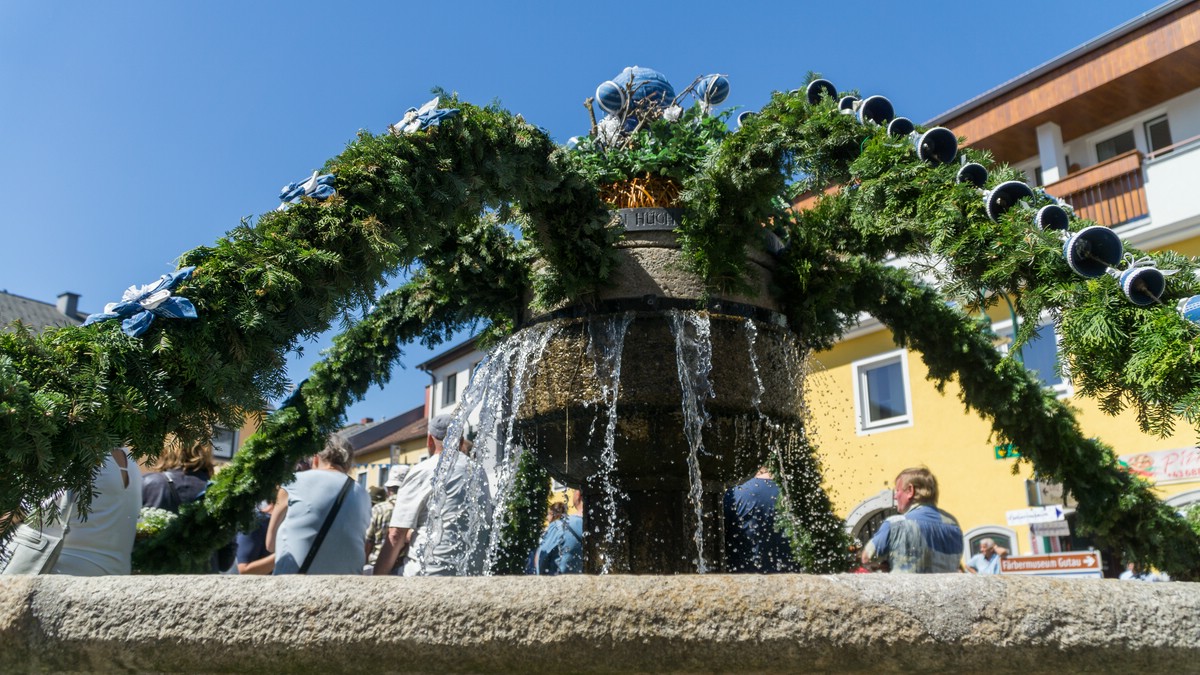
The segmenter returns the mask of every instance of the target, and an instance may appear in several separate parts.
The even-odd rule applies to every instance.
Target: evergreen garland
[[[520,575],[525,573],[529,553],[538,547],[549,506],[550,486],[550,474],[537,463],[533,452],[524,451],[519,459],[509,501],[502,507],[507,509],[498,533],[497,555],[490,572],[499,575]]]
[[[188,439],[206,439],[213,425],[239,426],[244,411],[263,410],[266,400],[283,394],[285,355],[302,338],[322,333],[338,316],[350,321],[356,309],[368,306],[386,275],[438,256],[455,241],[455,224],[474,222],[484,210],[519,205],[525,224],[523,245],[501,253],[504,264],[484,271],[482,288],[512,289],[496,277],[514,264],[529,279],[537,302],[584,295],[606,278],[612,266],[614,232],[594,186],[566,166],[564,153],[539,129],[499,109],[457,104],[463,113],[423,132],[399,136],[363,134],[323,169],[337,176],[337,194],[323,201],[309,199],[237,227],[213,246],[188,251],[179,262],[197,269],[177,290],[195,305],[201,318],[187,322],[157,321],[142,338],[129,338],[115,322],[59,329],[36,336],[20,332],[0,334],[0,473],[15,478],[0,485],[0,513],[20,513],[63,488],[79,490],[85,510],[90,499],[90,476],[113,446],[128,444],[138,456],[154,456],[169,432]],[[438,276],[428,284],[428,305],[456,301],[437,294],[455,285]],[[460,311],[471,318],[491,316],[496,308],[476,305]],[[548,262],[541,274],[531,276],[526,263],[533,255]],[[511,303],[501,326],[517,315]]]
[[[987,333],[961,311],[947,306],[941,294],[913,283],[905,271],[867,263],[853,270],[853,283],[862,307],[887,325],[897,343],[919,351],[939,390],[953,378],[959,384],[964,405],[991,419],[993,431],[1000,443],[1012,443],[1021,449],[1021,461],[1030,462],[1041,476],[1060,484],[1079,501],[1075,511],[1082,529],[1097,535],[1130,560],[1159,568],[1178,580],[1194,580],[1200,576],[1200,540],[1183,519],[1156,496],[1151,484],[1120,467],[1110,447],[1083,436],[1070,410],[1016,360],[1000,356]]]
[[[384,386],[402,355],[402,345],[419,340],[430,348],[479,318],[489,319],[493,327],[511,327],[527,284],[528,270],[518,244],[493,216],[471,219],[459,227],[456,236],[422,255],[426,266],[409,282],[384,296],[369,314],[335,339],[332,347],[283,406],[269,417],[261,429],[247,440],[228,466],[218,472],[203,501],[190,506],[163,531],[135,546],[135,567],[144,573],[179,573],[204,570],[209,555],[253,523],[254,506],[262,499],[272,499],[277,488],[292,479],[296,462],[319,452],[327,436],[340,428],[347,407],[362,398],[372,385]]]
[[[328,358],[245,446],[204,500],[139,550],[139,567],[188,570],[205,551],[182,545],[185,537],[211,544],[250,520],[253,504],[289,478],[293,459],[311,453],[340,422],[346,406],[385,375],[409,340],[439,341],[447,332],[481,318],[496,337],[515,329],[523,305],[586,300],[613,270],[615,232],[595,185],[605,171],[653,171],[682,183],[680,240],[689,263],[716,291],[740,288],[746,280],[745,253],[767,227],[786,241],[775,276],[786,318],[808,348],[828,348],[866,310],[887,324],[898,341],[923,352],[934,380],[958,379],[966,405],[992,417],[997,436],[1016,443],[1039,474],[1060,482],[1078,499],[1080,522],[1132,557],[1185,579],[1200,571],[1200,538],[1155,498],[1147,484],[1120,470],[1110,449],[1082,438],[1068,410],[1035,383],[1017,361],[997,355],[988,336],[945,301],[976,311],[1010,297],[1021,322],[1016,346],[1031,337],[1043,312],[1053,315],[1075,387],[1113,413],[1132,406],[1143,429],[1165,435],[1179,418],[1200,426],[1200,364],[1191,346],[1198,329],[1173,311],[1175,300],[1200,293],[1197,261],[1167,252],[1151,256],[1161,269],[1176,269],[1160,305],[1139,309],[1125,302],[1111,279],[1079,280],[1063,261],[1060,237],[1033,227],[1031,209],[1015,206],[994,223],[985,215],[980,190],[955,180],[956,164],[933,166],[917,160],[910,141],[840,113],[828,98],[811,105],[800,92],[779,93],[736,133],[726,133],[694,112],[678,139],[664,125],[638,133],[671,151],[654,154],[635,144],[598,160],[586,142],[574,155],[518,116],[453,101],[462,113],[414,134],[361,135],[322,170],[335,176],[336,194],[322,201],[309,199],[241,225],[216,243],[181,256],[196,272],[178,288],[199,310],[197,321],[157,320],[142,338],[130,338],[113,322],[50,331],[37,336],[19,331],[0,334],[0,474],[0,513],[19,513],[63,488],[79,490],[86,509],[92,473],[112,446],[126,443],[140,456],[154,456],[168,434],[204,440],[213,424],[231,425],[285,391],[284,356],[300,339],[321,333],[338,317],[352,325]],[[386,277],[415,265],[421,271],[356,323]],[[905,273],[880,264],[901,255],[938,284],[938,293],[919,286]],[[780,197],[800,190],[825,194],[813,209],[797,214],[787,211]],[[989,185],[1018,176],[1010,169],[993,167]],[[500,223],[520,222],[520,242]],[[969,158],[990,165],[987,154],[967,151]],[[1030,207],[1053,202],[1037,193]],[[1072,218],[1072,232],[1091,224]]]

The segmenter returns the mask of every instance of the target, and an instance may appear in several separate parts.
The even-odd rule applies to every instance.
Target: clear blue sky
[[[627,65],[653,66],[680,88],[702,73],[728,73],[732,91],[726,105],[756,109],[775,91],[796,88],[811,69],[843,88],[889,97],[899,113],[921,123],[1160,4],[1154,0],[1078,0],[986,2],[752,2],[608,3],[536,2],[287,2],[123,0],[119,2],[49,2],[42,0],[0,0],[0,290],[50,302],[62,291],[80,292],[83,311],[98,311],[130,285],[147,283],[174,269],[180,253],[212,242],[245,217],[274,209],[281,186],[311,173],[363,129],[379,133],[440,86],[480,105],[495,100],[546,129],[559,143],[588,129],[582,101]],[[413,345],[385,391],[373,391],[350,411],[349,418],[393,416],[421,403],[428,376],[413,367],[432,353]],[[308,344],[289,369],[293,381],[302,379],[328,339]]]

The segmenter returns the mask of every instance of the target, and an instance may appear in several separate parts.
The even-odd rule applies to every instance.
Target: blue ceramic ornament
[[[1070,237],[1064,244],[1064,257],[1073,271],[1086,278],[1097,278],[1105,274],[1109,268],[1119,264],[1123,254],[1123,244],[1119,236],[1106,226],[1089,226]]]
[[[1158,303],[1165,289],[1166,281],[1163,272],[1152,266],[1136,266],[1123,271],[1120,275],[1119,280],[1122,291],[1130,302],[1139,306],[1147,306]]]
[[[711,107],[720,104],[726,100],[730,92],[730,85],[728,80],[725,76],[717,74],[710,74],[702,77],[698,82],[695,88],[696,94],[704,104]]]
[[[1196,295],[1180,300],[1177,306],[1177,310],[1182,318],[1195,324],[1200,325],[1200,295]]]
[[[644,105],[654,105],[663,109],[673,102],[675,97],[674,89],[664,75],[652,69],[635,66],[624,68],[615,78],[601,84],[597,89],[596,96],[597,103],[606,113],[616,116],[634,111]]]

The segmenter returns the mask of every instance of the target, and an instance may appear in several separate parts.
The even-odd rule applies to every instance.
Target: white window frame
[[[1173,114],[1169,106],[1159,106],[1154,108],[1141,111],[1135,115],[1096,131],[1071,142],[1081,141],[1086,147],[1086,155],[1094,164],[1099,162],[1096,147],[1099,143],[1117,136],[1132,129],[1134,135],[1135,147],[1144,154],[1149,152],[1149,141],[1146,135],[1145,123],[1167,116],[1169,122],[1173,120],[1178,120],[1178,115]],[[1176,130],[1172,129],[1173,141]]]
[[[1099,144],[1114,140],[1126,134],[1130,135],[1133,145],[1133,149],[1144,152],[1145,145],[1144,138],[1140,139],[1144,142],[1139,143],[1139,123],[1135,122],[1132,126],[1128,125],[1121,126],[1119,131],[1102,136],[1099,136],[1091,142],[1091,151],[1096,163],[1107,160],[1100,160],[1098,150]],[[1114,157],[1124,153],[1115,153]]]
[[[234,455],[239,450],[240,433],[240,429],[231,429],[219,425],[213,426],[211,444],[213,457],[222,460],[231,460]],[[227,432],[229,435],[229,442],[227,447],[225,443],[218,442],[218,436],[221,432]]]
[[[1155,152],[1161,152],[1161,148],[1157,150],[1151,148],[1150,125],[1161,121],[1166,123],[1170,132],[1170,116],[1165,112],[1162,114],[1148,118],[1141,122],[1142,135],[1145,145],[1145,154],[1148,155]],[[1163,147],[1170,147],[1175,144],[1174,133],[1171,133],[1171,143]]]
[[[852,379],[856,430],[859,435],[866,435],[913,426],[913,415],[910,380],[908,365],[908,350],[899,349],[852,362]],[[880,420],[871,421],[867,419],[869,408],[864,396],[868,394],[863,385],[864,372],[894,362],[900,363],[906,413],[902,415]]]
[[[1020,541],[1015,530],[1007,527],[996,525],[984,525],[973,528],[963,534],[964,551],[964,559],[970,559],[974,554],[978,553],[978,549],[971,549],[971,540],[986,537],[1007,537],[1013,546],[1007,555],[1012,556],[1020,555]]]
[[[442,382],[442,388],[440,404],[440,408],[446,408],[454,406],[458,402],[457,380],[458,373],[454,372],[446,375]]]
[[[1062,399],[1073,396],[1074,390],[1066,361],[1062,359],[1061,337],[1054,323],[1047,314],[1039,318],[1039,327],[1049,327],[1054,337],[1054,343],[1062,373],[1060,382],[1050,387],[1054,392],[1057,398]],[[992,330],[1002,341],[996,345],[997,349],[1003,356],[1008,357],[1011,345],[1015,339],[1015,332],[1011,318],[992,323]]]

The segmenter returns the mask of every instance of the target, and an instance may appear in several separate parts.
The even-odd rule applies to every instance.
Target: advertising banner
[[[1189,447],[1120,456],[1119,461],[1131,472],[1160,484],[1196,481],[1200,481],[1200,448],[1193,446]]]

